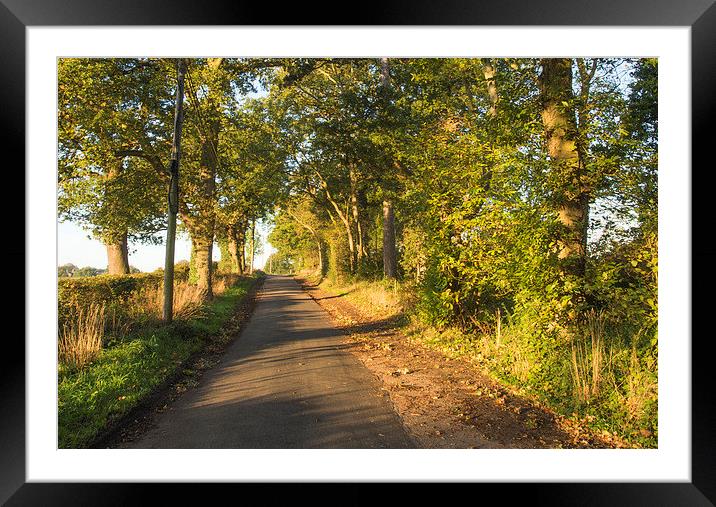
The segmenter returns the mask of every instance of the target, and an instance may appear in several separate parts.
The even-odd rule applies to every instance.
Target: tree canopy
[[[438,323],[457,323],[466,327],[493,318],[496,309],[534,314],[543,330],[566,326],[587,309],[597,307],[623,313],[627,300],[631,310],[655,320],[657,184],[657,63],[655,59],[385,58],[248,59],[205,58],[188,60],[180,185],[179,221],[192,240],[192,278],[211,298],[212,248],[217,241],[222,253],[221,269],[243,273],[256,247],[251,240],[256,221],[272,222],[273,265],[294,270],[310,268],[335,279],[389,277],[415,281],[426,317]],[[59,63],[59,217],[79,222],[108,246],[109,272],[129,272],[127,241],[160,241],[165,219],[167,174],[176,81],[174,60],[139,58],[131,59],[62,59]]]

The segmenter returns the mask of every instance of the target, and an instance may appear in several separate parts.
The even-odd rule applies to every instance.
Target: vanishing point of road
[[[254,312],[242,333],[229,347],[217,365],[205,373],[197,387],[187,392],[157,417],[156,424],[142,436],[127,445],[134,448],[410,448],[416,445],[407,434],[379,382],[343,345],[344,336],[332,323],[326,312],[289,277],[268,276],[258,296]]]

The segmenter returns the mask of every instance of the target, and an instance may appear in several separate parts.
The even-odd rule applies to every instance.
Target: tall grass
[[[199,288],[186,282],[175,283],[173,294],[173,319],[184,320],[202,316],[202,307],[204,299],[204,294]],[[140,293],[133,298],[132,307],[136,317],[143,316],[158,320],[162,318],[164,300],[163,287],[157,287]]]
[[[125,301],[114,302],[109,304],[95,302],[83,306],[78,300],[69,306],[62,316],[60,324],[61,331],[58,342],[59,363],[72,369],[82,368],[96,358],[104,345],[112,345],[142,328],[156,326],[162,321],[164,296],[162,286],[146,287],[134,293]],[[204,293],[199,288],[184,281],[175,282],[173,297],[173,319],[179,321],[185,321],[204,317],[206,309]],[[236,284],[239,279],[238,275],[222,275],[215,278],[213,291],[216,296],[224,294],[228,288]]]
[[[604,365],[605,350],[604,339],[604,319],[603,314],[591,310],[586,314],[585,333],[581,336],[574,336],[571,343],[571,368],[575,400],[579,403],[587,403],[599,396],[603,378],[602,374]]]
[[[105,344],[92,362],[79,369],[73,369],[60,365],[58,380],[58,444],[60,448],[72,448],[85,447],[110,424],[123,416],[170,377],[191,354],[210,344],[221,344],[230,339],[231,333],[224,334],[223,327],[230,323],[239,302],[244,299],[258,277],[242,278],[234,285],[223,290],[219,284],[220,295],[202,307],[202,318],[186,318],[187,310],[196,300],[196,292],[182,286],[175,294],[182,317],[169,325],[155,325],[150,321],[136,324],[130,333],[111,343],[105,336]],[[151,311],[158,315],[161,299],[155,296],[155,301],[141,300],[143,311]],[[130,311],[140,311],[138,303]],[[98,324],[94,328],[98,333],[102,326]],[[124,319],[130,310],[125,308]],[[183,301],[189,301],[181,308]]]
[[[105,306],[94,303],[85,308],[78,308],[73,318],[64,323],[59,337],[58,346],[59,360],[72,368],[82,368],[96,358],[101,349],[105,332]]]

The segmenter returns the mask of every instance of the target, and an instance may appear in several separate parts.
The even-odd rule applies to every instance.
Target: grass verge
[[[228,288],[203,309],[201,316],[185,320],[179,320],[167,326],[150,326],[137,330],[106,349],[101,350],[94,361],[83,368],[69,368],[60,364],[58,379],[58,448],[85,448],[111,424],[121,418],[150,395],[177,371],[184,361],[207,344],[210,338],[218,333],[259,278],[243,278],[233,286]]]

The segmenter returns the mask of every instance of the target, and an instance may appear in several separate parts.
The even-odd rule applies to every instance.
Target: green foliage
[[[77,222],[90,229],[95,237],[105,242],[114,242],[128,234],[134,241],[157,242],[156,232],[164,227],[164,191],[162,179],[157,177],[154,167],[145,159],[123,157],[119,153],[130,148],[137,149],[137,132],[143,132],[140,141],[149,146],[166,135],[166,131],[157,130],[161,118],[166,121],[172,109],[163,100],[170,95],[161,61],[142,59],[88,59],[68,58],[58,60],[58,116],[59,190],[58,203],[60,218]]]
[[[196,244],[217,241],[223,257],[215,272],[233,271],[229,247],[243,253],[254,248],[250,238],[251,225],[265,218],[274,225],[268,239],[276,250],[269,263],[276,273],[315,272],[338,284],[383,277],[383,205],[393,206],[400,278],[413,281],[416,310],[422,320],[460,338],[461,347],[483,355],[496,374],[541,396],[564,411],[575,411],[655,434],[657,324],[658,110],[658,67],[656,59],[562,59],[560,79],[547,80],[549,61],[526,58],[389,58],[325,59],[191,59],[188,72],[181,177],[181,223]],[[123,235],[148,241],[162,224],[165,172],[172,123],[174,61],[161,59],[68,59],[60,62],[60,217],[80,222],[105,241],[121,240]],[[587,373],[577,363],[600,353],[602,347],[611,354],[604,375],[612,387],[595,393],[588,403],[574,403],[575,378]],[[552,114],[566,121],[563,145],[579,162],[568,167],[545,146],[555,134],[547,119]],[[584,319],[595,311],[604,319],[603,341],[591,339]],[[577,202],[589,216],[569,221],[567,203]],[[503,329],[500,347],[481,342],[499,326]],[[198,281],[196,254],[206,255],[206,248],[193,253],[189,280]],[[115,282],[105,299],[122,298],[124,282]],[[569,240],[585,246],[587,251],[562,255]],[[69,265],[62,273],[77,274]]]
[[[228,241],[225,239],[219,239],[218,244],[221,256],[220,260],[217,265],[217,272],[226,273],[232,272],[232,265],[231,258],[228,246]]]
[[[77,269],[72,275],[79,278],[86,277],[91,277],[100,275],[106,273],[106,269],[95,268],[87,266],[82,268]]]
[[[274,253],[269,258],[266,263],[267,269],[270,267],[269,274],[290,275],[296,273],[293,263],[293,259],[282,254]]]
[[[651,372],[656,343],[657,315],[657,152],[657,60],[581,59],[572,60],[572,89],[561,89],[560,113],[575,119],[570,136],[578,148],[581,165],[577,176],[554,165],[545,148],[544,108],[540,60],[511,59],[395,59],[390,61],[390,89],[382,88],[379,61],[364,59],[317,62],[312,70],[305,66],[279,93],[288,103],[296,138],[290,202],[308,195],[312,201],[311,216],[327,242],[328,279],[339,286],[359,277],[381,276],[381,205],[388,196],[395,204],[401,276],[417,281],[416,311],[421,320],[455,335],[465,350],[479,350],[497,376],[539,395],[567,414],[591,415],[609,426],[655,434],[654,396],[648,395],[657,379]],[[560,204],[583,193],[589,197],[589,224],[585,274],[570,273],[559,258],[560,242],[571,233],[559,219]],[[592,342],[610,353],[608,371],[600,372],[608,385],[588,405],[574,401],[573,340],[584,344],[584,358],[591,358]],[[282,256],[301,262],[310,254],[310,237],[294,217],[278,217],[272,242]],[[603,342],[591,341],[583,322],[590,311],[598,311],[605,323]],[[361,263],[349,247],[363,231],[368,248]],[[502,331],[500,347],[478,345],[486,334],[494,335],[499,320]],[[358,218],[350,212],[357,203]]]
[[[136,292],[150,286],[154,287],[163,283],[163,275],[155,273],[143,273],[131,275],[103,275],[90,278],[74,279],[64,279],[58,281],[58,303],[61,315],[64,309],[82,304],[108,304],[114,301],[125,302]]]
[[[585,323],[573,329],[569,336],[556,336],[554,332],[546,332],[538,326],[541,318],[539,307],[524,308],[515,313],[499,315],[500,332],[495,324],[482,326],[480,331],[473,330],[468,332],[447,324],[438,332],[425,326],[425,307],[420,306],[415,309],[417,318],[407,331],[417,339],[452,356],[466,356],[500,380],[514,387],[524,394],[535,397],[565,416],[588,421],[593,428],[614,433],[633,445],[643,447],[656,447],[658,440],[658,368],[656,336],[643,328],[635,329],[634,323],[608,321],[604,315],[604,326],[597,342]],[[586,400],[581,392],[575,391],[575,381],[584,382],[590,387],[597,376],[596,390]],[[580,369],[576,372],[573,366],[573,351],[575,346],[581,347]]]

